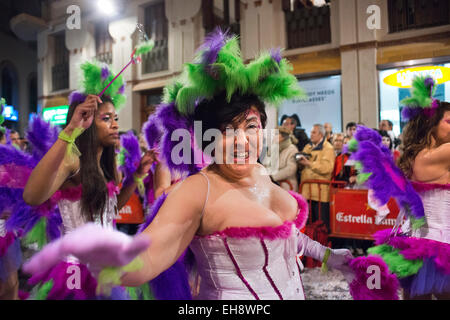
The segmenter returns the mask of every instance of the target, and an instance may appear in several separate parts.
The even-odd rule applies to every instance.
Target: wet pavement
[[[307,300],[353,300],[349,292],[349,286],[341,272],[336,270],[330,270],[326,273],[322,273],[320,268],[305,268],[302,274],[302,278],[305,294]]]

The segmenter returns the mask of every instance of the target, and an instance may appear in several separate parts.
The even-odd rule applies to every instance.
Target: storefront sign
[[[280,120],[283,115],[291,115],[295,113],[299,116],[302,126],[306,131],[308,135],[313,125],[317,123],[324,123],[328,122],[332,124],[334,132],[342,132],[341,113],[341,76],[329,76],[310,80],[303,80],[299,81],[299,85],[305,90],[307,97],[305,100],[299,99],[293,99],[285,101],[280,107],[278,111],[278,116]]]
[[[18,110],[17,110],[12,106],[7,105],[3,107],[3,111],[2,115],[3,115],[5,120],[7,120],[17,122],[18,120]]]
[[[65,106],[61,106],[46,108],[43,109],[43,116],[44,120],[49,122],[55,125],[64,125],[66,122],[67,115],[69,107],[68,105],[63,105]]]
[[[392,228],[395,224],[396,219],[399,211],[397,204],[394,199],[391,199],[388,204],[390,212],[383,222],[379,225],[375,224],[376,211],[370,208],[367,199],[368,190],[354,190],[333,188],[331,192],[330,213],[330,222],[331,232],[330,236],[360,239],[373,240],[372,235],[376,232],[388,228]]]
[[[403,69],[384,78],[383,82],[389,85],[401,88],[410,88],[412,83],[412,79],[417,76],[431,77],[435,80],[436,84],[441,84],[446,82],[450,80],[450,68],[442,66],[424,66],[422,67],[418,67]]]

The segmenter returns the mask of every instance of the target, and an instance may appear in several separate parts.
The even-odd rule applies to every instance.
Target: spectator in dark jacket
[[[284,115],[282,117],[280,123],[281,126],[286,127],[292,131],[297,141],[298,141],[296,145],[298,150],[303,150],[303,149],[310,141],[304,129],[301,128],[301,122],[297,114],[290,115],[292,116]]]

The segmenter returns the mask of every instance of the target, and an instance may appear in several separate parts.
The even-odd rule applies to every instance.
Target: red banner
[[[367,198],[368,190],[357,190],[337,188],[331,188],[330,219],[331,237],[337,237],[373,240],[372,235],[377,231],[393,227],[399,212],[399,209],[395,200],[391,198],[388,204],[390,212],[380,225],[375,224],[376,211],[369,207]]]
[[[137,194],[134,192],[128,201],[122,208],[119,212],[119,214],[116,218],[116,223],[125,224],[140,224],[144,222],[144,216],[143,207],[141,202]]]

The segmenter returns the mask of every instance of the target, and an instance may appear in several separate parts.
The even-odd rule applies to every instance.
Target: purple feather
[[[121,136],[121,144],[125,151],[124,163],[119,169],[123,171],[125,177],[123,183],[124,186],[131,184],[133,181],[133,175],[139,167],[141,159],[141,153],[138,138],[134,135],[132,130]]]
[[[352,153],[350,158],[361,163],[363,167],[363,173],[372,173],[366,183],[368,187],[374,191],[374,195],[382,205],[386,204],[391,197],[395,198],[398,204],[402,208],[408,208],[407,213],[417,219],[424,218],[424,208],[420,197],[406,178],[400,169],[395,165],[392,155],[388,149],[381,144],[381,138],[376,131],[359,125],[355,137],[358,142],[358,150]]]
[[[433,79],[430,77],[429,77],[425,79],[424,82],[425,86],[430,88],[431,91],[435,83]]]
[[[73,91],[69,96],[69,105],[71,105],[74,103],[80,103],[84,102],[87,96],[84,94],[77,91]]]
[[[33,168],[38,164],[38,160],[26,153],[22,151],[17,149],[11,145],[0,145],[0,165],[7,164],[14,164],[17,166],[24,166],[29,168]]]
[[[404,107],[402,110],[401,115],[402,121],[405,122],[409,121],[413,119],[419,115],[423,112],[423,109],[419,107]]]
[[[105,81],[108,77],[110,75],[110,71],[109,71],[108,67],[104,66],[105,67],[102,67],[101,71],[101,75],[102,81]]]
[[[399,298],[397,293],[399,288],[399,282],[395,274],[390,273],[387,264],[379,257],[370,255],[367,257],[359,257],[351,260],[349,264],[355,275],[355,278],[349,286],[350,292],[352,296],[355,300],[398,300]],[[370,266],[378,266],[380,270],[380,289],[374,288],[370,290],[367,285],[368,278],[373,274],[367,271]]]
[[[159,121],[158,114],[154,113],[149,116],[147,121],[144,123],[143,128],[144,136],[146,140],[148,147],[151,149],[155,148],[159,142],[162,134]]]
[[[228,30],[227,29],[224,33],[219,26],[215,30],[206,36],[203,43],[198,50],[202,52],[202,58],[201,63],[205,65],[209,65],[214,63],[217,59],[218,54],[227,41],[230,37]]]
[[[55,142],[58,137],[58,128],[45,121],[37,115],[33,115],[27,131],[26,136],[32,146],[32,154],[35,159],[41,159],[47,152]]]
[[[191,300],[192,298],[189,285],[187,272],[184,258],[190,256],[186,254],[180,257],[172,266],[151,281],[150,284],[153,293],[157,299],[164,300]],[[150,213],[143,224],[139,228],[138,233],[140,233],[147,228],[154,219],[167,197],[167,194],[163,193],[153,204],[150,210]]]
[[[85,265],[81,264],[76,264],[65,262],[61,262],[46,273],[33,275],[28,281],[30,285],[34,285],[52,280],[53,284],[52,288],[47,296],[47,300],[65,300],[69,299],[74,300],[87,300],[96,299],[96,292],[97,282]],[[73,288],[67,285],[68,281],[73,281],[69,278],[73,274],[67,270],[71,265],[75,265],[78,267],[80,278],[80,288]]]
[[[120,94],[124,94],[125,90],[125,83],[118,89],[118,93]]]
[[[410,260],[418,260],[429,259],[433,260],[438,270],[439,270],[445,274],[450,275],[450,262],[448,258],[450,255],[450,247],[448,244],[423,238],[419,238],[409,237],[401,234],[392,238],[390,229],[386,229],[377,232],[373,235],[376,245],[387,244],[396,249],[399,249],[404,258]]]
[[[279,48],[273,48],[270,50],[270,54],[273,60],[277,62],[279,64],[282,59],[281,53],[281,49]]]
[[[161,151],[160,156],[171,172],[177,172],[182,174],[193,174],[198,172],[199,170],[195,163],[194,158],[193,145],[189,140],[190,148],[190,156],[182,154],[176,154],[172,155],[172,152],[176,146],[180,143],[182,138],[178,141],[172,141],[172,133],[177,129],[183,129],[191,133],[191,128],[190,126],[193,121],[180,115],[176,108],[175,104],[173,103],[160,105],[157,111],[157,115],[162,127],[163,135],[161,139],[160,147]],[[181,163],[175,163],[172,156],[179,157],[181,158]]]

